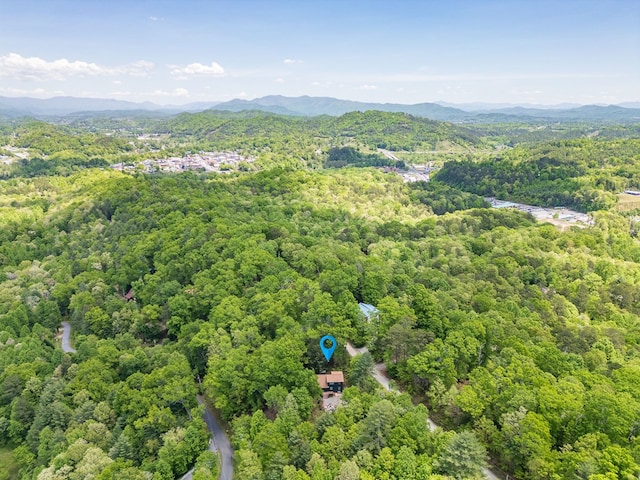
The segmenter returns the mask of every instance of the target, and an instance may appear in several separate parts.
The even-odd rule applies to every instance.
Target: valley
[[[637,127],[568,123],[562,127],[566,138],[556,139],[521,124],[453,124],[390,112],[351,112],[338,117],[285,116],[262,112],[206,112],[154,118],[106,116],[50,122],[32,119],[6,120],[0,126],[3,161],[0,172],[0,444],[9,461],[0,468],[0,478],[175,479],[187,474],[200,479],[229,478],[267,480],[494,478],[487,468],[513,478],[634,478],[640,471],[638,454],[640,301],[640,244],[637,238],[638,210],[629,191],[639,190],[640,146]],[[323,411],[316,374],[332,370],[344,372],[345,386],[336,411]],[[339,343],[330,361],[322,355],[317,341],[328,333]],[[229,446],[212,420],[212,412],[229,424]],[[366,318],[357,306],[360,301],[374,306],[376,314]],[[400,172],[425,175],[405,182]]]

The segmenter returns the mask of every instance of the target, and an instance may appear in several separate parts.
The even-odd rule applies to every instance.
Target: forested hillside
[[[335,146],[348,146],[365,147],[374,151],[378,148],[393,150],[437,150],[441,144],[452,145],[464,151],[480,145],[477,135],[470,129],[400,113],[389,113],[373,111],[348,113],[338,117],[293,117],[257,112],[246,112],[236,113],[207,111],[195,114],[182,114],[154,127],[153,131],[157,133],[170,133],[175,138],[192,142],[205,150],[214,148],[223,149],[231,148],[263,154],[267,158],[278,161],[279,165],[289,167],[299,165],[302,158],[302,165],[317,166],[319,161],[314,157],[317,149],[325,150]]]
[[[485,145],[472,129],[400,113],[368,112],[352,112],[339,117],[294,117],[256,112],[242,112],[238,113],[207,111],[195,114],[185,113],[168,118],[128,117],[66,119],[56,124],[26,119],[0,123],[0,156],[3,152],[1,146],[6,145],[28,150],[31,162],[21,161],[8,165],[0,164],[0,175],[6,178],[12,176],[67,175],[82,168],[103,167],[120,162],[132,165],[142,160],[185,155],[189,152],[210,151],[236,151],[248,156],[257,157],[257,165],[266,168],[276,166],[288,168],[320,168],[330,148],[347,146],[373,153],[380,148],[396,151],[467,152],[484,149]]]
[[[35,179],[12,167],[28,167],[33,158],[7,165],[9,177],[0,181],[0,460],[0,478],[67,479],[173,479],[196,466],[195,479],[216,479],[217,457],[207,452],[208,433],[195,397],[200,388],[229,423],[237,478],[258,480],[413,479],[476,478],[488,459],[516,479],[635,479],[640,473],[640,243],[632,234],[633,210],[624,216],[610,207],[613,192],[634,185],[638,166],[638,141],[597,139],[518,147],[504,152],[499,160],[447,164],[437,176],[440,182],[407,184],[398,175],[369,168],[321,169],[328,153],[320,153],[313,169],[268,167],[261,171],[213,175],[196,173],[129,175],[107,168],[71,168],[58,177],[39,170]],[[437,137],[475,144],[455,128],[394,114],[349,114],[334,120],[279,118],[251,115],[237,123],[209,113],[179,118],[157,142],[189,138],[222,146],[244,137],[246,148],[315,149],[322,137],[327,147],[343,147],[355,139],[364,152],[346,151],[358,161],[367,161],[380,140],[415,149]],[[35,124],[18,131],[7,129],[2,140],[52,156],[44,137],[94,158],[104,155],[139,155],[142,143],[96,133],[82,135],[63,127]],[[522,212],[487,208],[481,197],[489,188],[514,198],[544,200],[544,188],[569,192],[565,199],[594,212],[595,226],[561,231]],[[316,375],[327,368],[344,371],[348,380],[341,408],[323,413]],[[369,376],[373,362],[383,362],[404,395],[380,390]],[[62,320],[71,322],[76,353],[63,353],[55,334]],[[328,365],[320,351],[318,339],[332,334],[340,345]],[[376,305],[379,315],[368,322],[358,308],[358,301]],[[349,341],[372,352],[350,359],[344,347]],[[425,427],[429,415],[444,427],[431,432]],[[585,204],[586,197],[605,202]]]
[[[510,199],[536,205],[556,207],[561,206],[570,207],[582,211],[607,210],[617,203],[616,195],[626,189],[640,189],[640,173],[638,159],[640,140],[632,139],[606,141],[586,139],[547,143],[533,147],[518,147],[506,151],[498,158],[476,162],[469,160],[447,162],[435,178],[452,186],[484,196],[493,196],[504,199]]]

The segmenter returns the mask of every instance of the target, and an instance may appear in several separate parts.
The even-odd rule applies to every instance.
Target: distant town
[[[404,183],[409,183],[421,181],[430,182],[430,173],[438,169],[430,165],[412,165],[405,171],[398,172],[403,179]]]
[[[514,208],[531,214],[538,220],[544,220],[560,224],[563,222],[570,224],[580,224],[576,226],[594,225],[593,217],[589,214],[578,212],[562,207],[548,208],[500,200],[492,197],[488,197],[484,199],[494,208]]]
[[[248,164],[255,162],[255,157],[245,157],[236,152],[203,152],[195,153],[187,152],[185,156],[181,157],[171,157],[163,159],[152,159],[144,160],[135,164],[130,164],[122,162],[111,165],[113,169],[125,172],[132,172],[141,171],[145,173],[149,173],[161,171],[166,172],[201,171],[223,173],[241,169],[243,163]]]

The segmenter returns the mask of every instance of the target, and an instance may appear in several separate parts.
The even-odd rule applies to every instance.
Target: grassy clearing
[[[627,194],[626,193],[622,193],[618,195],[619,200],[618,205],[618,210],[623,211],[627,211],[636,209],[640,208],[640,196]]]
[[[12,455],[12,451],[8,449],[4,448],[0,448],[0,480],[13,480],[18,478],[18,466],[15,461]]]

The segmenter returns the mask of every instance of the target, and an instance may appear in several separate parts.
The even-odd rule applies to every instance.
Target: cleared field
[[[623,211],[627,211],[636,209],[640,208],[640,196],[623,193],[618,195],[619,200],[618,205],[618,210]]]
[[[13,458],[11,450],[0,448],[0,480],[12,480],[18,478],[18,466]]]

